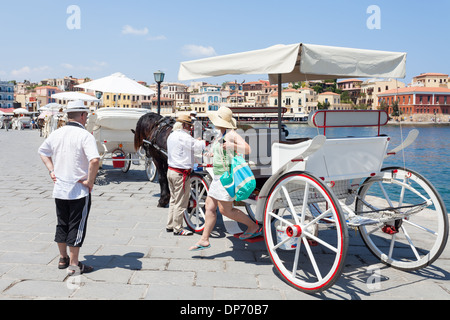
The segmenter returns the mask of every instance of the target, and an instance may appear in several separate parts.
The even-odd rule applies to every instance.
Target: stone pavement
[[[48,174],[37,153],[37,149],[43,140],[35,130],[10,131],[0,130],[0,136],[2,172],[0,176],[0,299],[153,299],[185,299],[197,301],[208,300],[310,300],[333,299],[341,300],[408,299],[450,299],[450,250],[448,246],[439,260],[432,266],[420,271],[408,273],[386,267],[376,260],[353,231],[348,231],[351,238],[345,269],[342,276],[332,288],[325,292],[311,296],[291,288],[278,277],[268,256],[263,242],[249,243],[241,241],[226,233],[223,224],[219,221],[211,240],[212,248],[194,254],[187,249],[198,240],[198,234],[191,237],[176,237],[165,231],[167,209],[157,207],[160,186],[147,180],[142,166],[132,166],[130,171],[125,174],[109,166],[100,171],[93,193],[93,202],[84,246],[81,250],[80,260],[95,267],[95,271],[86,275],[68,278],[65,270],[57,270],[58,250],[53,240],[56,221],[54,203],[51,197],[52,184]],[[371,286],[369,281],[375,267],[381,279],[375,286]]]

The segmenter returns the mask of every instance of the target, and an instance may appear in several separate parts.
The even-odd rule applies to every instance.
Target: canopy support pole
[[[282,140],[282,74],[278,74],[278,122],[279,138],[279,142],[283,141]]]

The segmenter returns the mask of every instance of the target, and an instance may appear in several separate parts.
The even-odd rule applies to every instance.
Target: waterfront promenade
[[[332,299],[345,300],[408,299],[450,299],[450,249],[448,245],[441,257],[430,267],[416,272],[408,273],[386,267],[378,262],[366,248],[357,234],[349,229],[350,244],[343,275],[331,289],[323,293],[312,296],[300,292],[285,284],[276,274],[262,242],[252,243],[243,242],[226,233],[223,223],[218,223],[211,240],[212,248],[194,254],[187,249],[198,240],[198,234],[191,237],[176,237],[164,230],[168,209],[156,207],[159,194],[159,185],[147,180],[142,166],[131,166],[131,171],[125,174],[107,165],[100,171],[93,193],[93,202],[84,246],[81,250],[80,261],[95,267],[95,271],[89,274],[68,278],[65,270],[57,270],[58,252],[53,240],[56,220],[54,202],[51,197],[52,183],[37,153],[37,149],[43,140],[37,130],[11,131],[0,130],[2,172],[0,176],[0,299],[133,299],[166,299],[170,300],[183,299],[192,300],[201,305],[201,300],[226,300],[237,304],[237,300],[309,300]]]

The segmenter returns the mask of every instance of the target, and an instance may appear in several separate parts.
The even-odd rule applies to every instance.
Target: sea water
[[[385,159],[383,167],[396,166],[408,168],[418,173],[430,181],[440,194],[449,213],[450,206],[450,126],[446,125],[388,125],[381,128],[381,134],[387,135],[391,138],[388,150],[392,150],[400,144],[402,140],[406,139],[409,132],[414,129],[419,130],[419,135],[415,142],[405,149],[394,156],[389,157]],[[378,134],[378,128],[328,128],[326,132],[326,137],[367,136],[373,136]],[[287,124],[287,128],[289,132],[289,138],[315,137],[318,133],[323,134],[323,130],[312,128],[305,124]]]

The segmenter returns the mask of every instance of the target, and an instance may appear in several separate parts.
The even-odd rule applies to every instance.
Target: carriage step
[[[351,218],[347,221],[347,225],[350,227],[359,227],[365,225],[371,225],[380,223],[380,221],[376,219],[373,219],[361,216],[356,216],[352,218]]]

